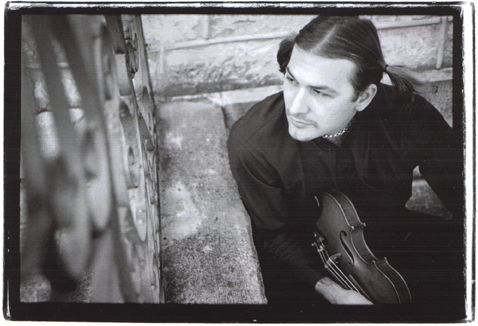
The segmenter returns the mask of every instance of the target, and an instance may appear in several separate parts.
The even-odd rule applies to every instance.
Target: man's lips
[[[306,121],[294,118],[295,117],[289,117],[289,121],[295,126],[298,128],[304,128],[309,126],[313,126],[315,124],[309,121]]]

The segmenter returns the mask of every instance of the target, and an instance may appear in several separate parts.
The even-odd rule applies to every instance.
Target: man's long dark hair
[[[386,72],[394,86],[398,96],[408,96],[415,91],[414,86],[420,83],[404,69],[397,66],[389,66],[385,62],[376,28],[370,20],[351,16],[320,16],[315,18],[302,28],[297,35],[288,37],[281,42],[277,55],[280,70],[283,74],[289,62],[293,47],[297,46],[318,56],[335,59],[348,59],[356,64],[357,70],[352,80],[352,84],[357,93],[363,91],[370,84],[379,84],[384,72]]]

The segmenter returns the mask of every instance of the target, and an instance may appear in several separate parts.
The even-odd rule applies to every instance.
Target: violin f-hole
[[[341,231],[339,234],[342,247],[343,247],[350,261],[350,264],[354,265],[354,259],[351,251],[348,247],[346,242],[345,239],[347,237],[347,233],[345,231]]]

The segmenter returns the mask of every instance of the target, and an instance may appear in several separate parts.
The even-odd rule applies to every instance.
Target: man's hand
[[[361,294],[355,291],[351,290],[347,290],[343,288],[338,284],[328,277],[324,277],[317,282],[314,289],[332,304],[357,305],[369,305],[373,304]]]

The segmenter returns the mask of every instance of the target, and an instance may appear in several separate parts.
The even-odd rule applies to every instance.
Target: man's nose
[[[307,90],[303,87],[299,87],[292,100],[291,106],[289,108],[289,114],[295,115],[294,114],[306,113],[308,111],[307,102],[306,104]]]

